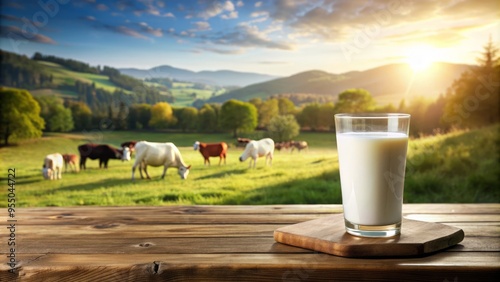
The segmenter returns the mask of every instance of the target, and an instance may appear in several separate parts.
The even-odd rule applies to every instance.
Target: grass
[[[192,93],[196,93],[196,99],[203,99],[205,100],[211,97],[215,89],[199,89],[193,88],[194,83],[174,82],[173,87],[169,89],[175,98],[175,102],[171,105],[179,107],[184,107],[191,106],[195,99],[195,98],[191,96]],[[217,90],[216,96],[225,92],[225,89]]]
[[[134,132],[92,132],[85,134],[47,134],[41,139],[28,141],[15,146],[0,149],[0,171],[4,172],[0,177],[5,184],[8,167],[16,168],[16,196],[18,207],[95,205],[106,206],[198,204],[341,204],[341,197],[337,157],[333,133],[303,133],[297,140],[307,140],[311,146],[308,152],[292,153],[286,151],[276,152],[272,167],[264,166],[264,159],[258,160],[256,169],[248,169],[248,162],[240,163],[238,159],[242,149],[234,146],[234,140],[227,134],[193,134]],[[459,131],[410,141],[404,200],[409,203],[497,202],[500,198],[498,157],[499,139],[499,125],[475,131]],[[159,179],[163,168],[148,168],[153,180],[130,180],[132,162],[110,161],[108,169],[98,169],[98,161],[88,160],[87,170],[76,173],[68,172],[63,174],[63,179],[58,181],[43,180],[40,172],[43,158],[46,154],[58,151],[62,153],[77,153],[77,146],[89,140],[116,145],[127,140],[142,140],[163,142],[172,141],[178,146],[186,163],[194,165],[187,180],[181,180],[175,169],[169,169],[164,180]],[[211,158],[212,166],[204,166],[201,154],[191,148],[195,140],[208,142],[225,141],[231,144],[226,165],[218,166],[218,158]],[[8,199],[4,188],[0,193],[0,199]],[[5,207],[7,201],[1,201],[0,206]]]
[[[100,88],[112,93],[119,88],[111,82],[107,76],[95,74],[78,72],[70,70],[56,63],[40,61],[39,63],[45,66],[48,71],[53,75],[53,84],[60,86],[66,85],[73,86],[76,80],[86,83],[90,84],[95,83],[95,88]]]

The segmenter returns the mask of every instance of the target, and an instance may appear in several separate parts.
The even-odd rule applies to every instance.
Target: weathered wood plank
[[[64,277],[74,281],[86,281],[94,279],[101,281],[114,281],[119,278],[123,281],[186,281],[268,281],[272,280],[299,281],[307,280],[316,281],[346,280],[393,281],[477,281],[478,277],[483,281],[495,281],[500,273],[500,255],[496,253],[440,253],[422,258],[402,259],[349,259],[329,255],[313,254],[289,254],[285,255],[263,254],[237,254],[229,256],[224,254],[204,255],[197,254],[193,255],[140,254],[130,255],[72,255],[50,254],[28,264],[22,266],[18,273],[23,281],[38,281]],[[0,278],[6,278],[5,271],[1,271]]]
[[[37,224],[44,225],[88,225],[143,224],[251,224],[291,224],[314,219],[329,215],[325,214],[276,214],[272,215],[264,214],[170,214],[158,214],[152,209],[148,215],[141,216],[124,210],[119,214],[109,214],[105,211],[95,211],[91,214],[79,214],[76,212],[70,212],[58,214],[45,215],[41,214],[29,217],[17,216],[18,225],[33,225]],[[405,218],[423,221],[447,223],[458,222],[500,222],[500,214],[405,214]]]
[[[19,237],[16,250],[18,254],[31,253],[55,253],[78,254],[103,253],[114,254],[118,253],[129,254],[152,253],[183,253],[190,254],[229,253],[233,254],[240,253],[282,253],[311,252],[304,249],[293,247],[275,242],[272,236],[259,237],[147,237],[112,236],[60,235],[42,236],[32,235]],[[467,237],[458,245],[447,250],[466,252],[476,251],[495,252],[500,252],[500,237]],[[2,247],[1,253],[7,253],[7,249]]]
[[[168,206],[147,207],[143,206],[121,207],[98,207],[94,206],[76,207],[55,207],[33,208],[18,208],[18,215],[27,218],[33,216],[37,217],[42,216],[55,216],[71,214],[76,214],[82,216],[88,216],[97,214],[103,212],[109,215],[122,215],[124,211],[136,216],[153,216],[151,207],[154,209],[154,215],[171,214],[321,214],[342,213],[342,205],[266,205],[244,206],[226,206],[222,205],[212,206],[203,205],[195,206],[181,206],[174,205]],[[402,213],[437,214],[500,214],[500,204],[404,204]],[[8,219],[5,215],[1,215],[0,220]]]
[[[82,235],[87,236],[97,235],[101,237],[113,237],[117,236],[128,237],[148,237],[152,238],[161,237],[248,237],[265,236],[272,237],[273,231],[289,224],[212,224],[208,225],[196,224],[159,224],[149,225],[107,224],[85,225],[30,225],[22,224],[17,233],[21,236],[30,236],[35,233],[38,236],[48,236],[64,234],[74,236]],[[467,237],[491,237],[500,236],[500,223],[494,224],[481,222],[477,223],[465,222],[467,223],[454,222],[446,224],[448,225],[463,229]]]

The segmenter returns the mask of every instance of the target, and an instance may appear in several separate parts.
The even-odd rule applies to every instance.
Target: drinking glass
[[[401,229],[403,194],[410,115],[401,113],[370,113],[366,114],[335,114],[335,120],[337,145],[345,226],[348,233],[353,235],[365,237],[390,237],[400,234]]]

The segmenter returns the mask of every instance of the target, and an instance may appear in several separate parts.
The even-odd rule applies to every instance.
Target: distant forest
[[[101,68],[100,66],[94,67],[82,62],[70,59],[66,59],[35,53],[31,59],[26,56],[0,50],[0,85],[30,90],[41,89],[56,89],[64,91],[71,91],[77,94],[76,100],[87,104],[94,113],[107,113],[108,109],[119,109],[120,103],[124,103],[128,105],[141,103],[152,104],[159,102],[169,102],[173,101],[173,96],[168,94],[168,88],[164,87],[161,89],[166,94],[161,94],[158,88],[145,85],[142,81],[126,75],[121,74],[117,69],[105,66]],[[51,62],[62,66],[70,70],[78,72],[103,75],[109,77],[109,81],[118,87],[114,92],[112,92],[96,87],[94,83],[87,83],[76,80],[73,85],[63,84],[56,85],[54,82],[54,75],[37,61]]]

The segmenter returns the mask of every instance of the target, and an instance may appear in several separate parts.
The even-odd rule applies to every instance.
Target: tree
[[[326,129],[330,129],[334,128],[334,104],[330,102],[323,104],[320,105],[319,112],[319,121],[318,126]]]
[[[221,110],[221,126],[233,132],[233,137],[237,137],[238,131],[248,132],[255,129],[258,123],[258,116],[256,107],[252,104],[232,99],[227,101],[222,105]]]
[[[199,130],[205,132],[214,132],[218,130],[218,113],[219,109],[214,105],[206,104],[199,110],[198,118],[198,122]]]
[[[281,142],[291,140],[300,134],[300,127],[296,120],[294,116],[289,114],[290,115],[279,115],[272,118],[269,123],[268,128],[268,133],[271,138],[276,142]]]
[[[298,116],[298,120],[301,126],[304,127],[308,127],[312,129],[313,131],[318,129],[320,126],[320,104],[316,103],[313,103],[309,104],[304,106],[304,107]]]
[[[198,111],[196,108],[192,107],[183,107],[180,113],[179,123],[180,127],[183,131],[196,129],[198,120]]]
[[[177,119],[174,117],[172,108],[169,103],[163,102],[159,102],[151,107],[151,118],[149,121],[149,126],[158,129],[164,129],[168,127],[177,123]]]
[[[57,97],[53,96],[44,96],[40,97],[35,98],[38,102],[40,106],[41,110],[40,114],[45,121],[46,127],[45,126],[46,131],[59,132],[64,132],[71,131],[74,127],[74,123],[72,113],[70,109],[64,107],[63,100]]]
[[[148,128],[148,125],[151,118],[151,105],[147,104],[133,104],[128,108],[127,123],[127,127],[130,129],[143,129]]]
[[[338,95],[338,101],[335,106],[335,113],[353,113],[368,112],[374,110],[376,104],[373,98],[370,93],[366,90],[362,89],[348,89]]]
[[[279,114],[278,100],[276,99],[269,99],[262,103],[262,104],[258,110],[258,124],[260,128],[266,128],[269,123],[271,119]]]
[[[295,105],[292,101],[285,97],[279,97],[278,100],[279,114],[282,115],[293,114],[295,111]]]
[[[461,128],[473,128],[495,123],[500,121],[499,107],[500,83],[497,82],[500,75],[500,67],[498,54],[498,50],[490,40],[485,47],[481,58],[477,60],[482,64],[463,73],[461,77],[452,84],[446,96],[446,104],[443,116],[441,120],[443,125]]]
[[[46,122],[50,131],[59,132],[66,132],[70,131],[74,128],[74,124],[72,114],[70,109],[66,108],[61,104],[56,104],[51,109],[51,114],[46,120]]]
[[[30,138],[37,138],[41,136],[44,125],[44,121],[40,114],[40,106],[28,91],[19,89],[9,88],[0,88],[0,133],[3,138],[5,145],[9,145],[9,138],[21,139]]]
[[[92,113],[90,109],[85,103],[81,102],[70,102],[68,106],[71,111],[74,123],[74,129],[79,130],[85,130],[90,129],[91,125]]]
[[[117,129],[127,129],[127,117],[128,113],[127,108],[124,102],[122,101],[120,101],[119,105],[119,109],[116,117],[115,122]]]

